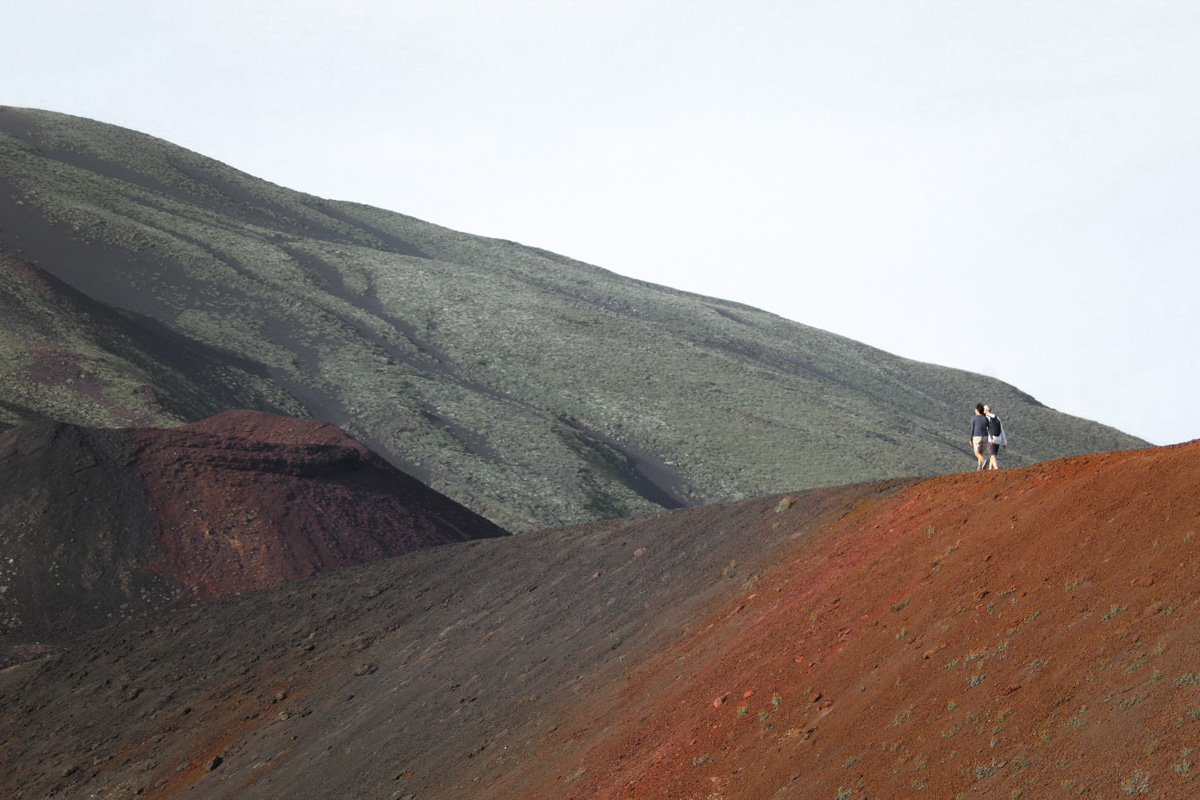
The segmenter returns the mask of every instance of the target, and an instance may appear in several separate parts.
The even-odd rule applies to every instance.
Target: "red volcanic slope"
[[[390,466],[333,425],[248,411],[231,411],[194,424],[172,429],[98,430],[48,422],[23,426],[0,434],[0,586],[0,646],[59,641],[139,612],[281,584],[331,570],[448,543],[505,535],[501,529]]]
[[[899,798],[1199,796],[1193,763],[1200,732],[1200,448],[1197,444],[1067,458],[1020,469],[831,489],[430,550],[111,629],[54,659],[0,674],[0,788],[15,798],[66,796],[181,798],[702,798]]]
[[[949,476],[913,486],[835,522],[737,598],[692,625],[700,633],[659,655],[659,664],[633,670],[622,692],[586,724],[605,731],[572,759],[584,773],[567,788],[558,775],[540,784],[545,796],[586,798],[657,797],[1045,797],[1065,791],[1072,796],[1113,797],[1147,793],[1155,797],[1200,796],[1191,767],[1200,730],[1200,442],[1178,447],[1059,460],[1017,471]]]

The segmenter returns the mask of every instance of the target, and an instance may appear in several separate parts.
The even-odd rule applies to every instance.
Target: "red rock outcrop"
[[[449,543],[506,535],[500,528],[393,468],[332,424],[247,411],[232,411],[174,429],[98,430],[50,422],[21,426],[0,435],[0,576],[6,589],[0,597],[0,633],[11,647],[55,643],[135,613],[279,585],[320,573]]]
[[[153,569],[188,589],[196,599],[210,600],[227,594],[278,585],[337,568],[374,561],[433,546],[505,535],[498,527],[389,465],[334,425],[249,411],[231,411],[194,424],[167,430],[136,430],[132,437],[149,505],[158,525],[159,555],[149,562]]]

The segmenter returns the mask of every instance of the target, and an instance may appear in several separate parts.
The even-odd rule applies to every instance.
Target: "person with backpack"
[[[993,470],[998,469],[998,455],[1001,448],[1007,449],[1007,438],[1002,424],[999,417],[991,411],[990,406],[984,404],[983,411],[988,423],[988,438],[990,454],[989,468]]]
[[[975,407],[971,425],[970,441],[977,460],[977,471],[983,470],[987,468],[985,457],[986,450],[989,446],[989,433],[988,418],[985,414],[983,403],[977,403]]]

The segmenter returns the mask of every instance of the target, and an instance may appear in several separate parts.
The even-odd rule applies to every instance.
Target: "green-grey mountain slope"
[[[158,139],[110,125],[43,111],[0,107],[0,425],[47,417],[84,425],[177,424],[237,406],[332,421],[420,480],[514,531],[820,486],[969,469],[974,463],[966,448],[969,409],[980,399],[992,403],[1009,426],[1011,466],[1072,453],[1145,446],[1145,442],[1111,428],[1051,410],[1010,385],[981,375],[915,362],[750,307],[643,283],[536,248],[457,232],[396,213],[292,192]]]

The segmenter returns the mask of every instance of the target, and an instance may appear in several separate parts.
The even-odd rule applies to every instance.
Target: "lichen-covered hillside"
[[[202,375],[191,370],[192,359],[136,358],[120,343],[94,347],[94,331],[77,316],[60,316],[67,359],[87,360],[88,392],[58,373],[40,369],[34,343],[3,321],[9,359],[24,366],[0,374],[4,395],[21,399],[0,407],[0,421],[10,424],[42,415],[83,424],[120,424],[124,420],[189,421],[236,404],[332,421],[416,477],[512,530],[526,530],[823,485],[966,469],[972,462],[964,447],[970,406],[991,401],[1011,427],[1010,465],[1061,455],[1145,444],[1116,430],[1056,412],[1007,384],[986,377],[907,360],[752,308],[639,282],[532,247],[460,233],[387,211],[295,193],[163,141],[114,126],[43,111],[0,107],[0,252],[34,266],[170,344],[204,354]],[[802,299],[805,273],[800,269],[790,290]],[[89,402],[63,402],[83,393]]]

